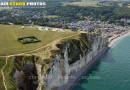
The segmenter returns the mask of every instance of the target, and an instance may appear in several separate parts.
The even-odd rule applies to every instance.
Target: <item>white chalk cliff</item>
[[[97,36],[89,36],[85,37],[81,37],[81,40],[73,41],[72,39],[71,42],[67,42],[63,44],[63,48],[61,49],[61,53],[57,54],[54,59],[55,61],[52,65],[49,72],[46,76],[42,76],[39,67],[41,66],[37,65],[36,64],[37,69],[39,82],[43,84],[46,89],[46,90],[50,90],[57,87],[62,86],[62,85],[67,83],[68,81],[69,76],[73,74],[82,68],[86,65],[93,60],[94,56],[96,56],[98,52],[104,49],[108,44],[108,40]],[[39,85],[37,89],[38,90],[42,90],[40,83]],[[46,78],[41,78],[44,77]],[[87,45],[88,43],[88,47]]]

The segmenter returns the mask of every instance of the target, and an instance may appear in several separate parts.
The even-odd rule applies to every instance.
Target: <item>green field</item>
[[[46,17],[51,18],[58,18],[60,16],[54,15],[49,15]]]
[[[82,2],[95,2],[100,1],[102,0],[82,0]]]
[[[0,10],[11,10],[13,8],[9,7],[0,7]]]
[[[69,5],[82,6],[89,6],[98,7],[96,0],[95,2],[77,2],[65,3],[62,5]]]
[[[22,53],[28,51],[34,50],[38,48],[43,47],[45,45],[50,43],[56,39],[57,39],[64,36],[72,35],[75,32],[67,32],[69,31],[65,32],[49,31],[40,31],[35,28],[36,27],[31,28],[29,27],[25,27],[25,29],[21,29],[21,26],[4,25],[0,25],[0,55],[6,55],[15,54]],[[34,36],[38,38],[38,39],[42,41],[38,43],[24,44],[25,45],[21,44],[18,40],[17,42],[17,38],[22,37],[26,37],[29,36]]]

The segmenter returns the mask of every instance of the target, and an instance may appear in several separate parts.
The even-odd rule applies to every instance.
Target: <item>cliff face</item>
[[[59,54],[56,55],[54,59],[55,59],[55,61],[52,66],[49,73],[47,74],[45,83],[45,87],[49,90],[52,88],[55,88],[64,84],[68,82],[68,79],[70,75],[72,75],[93,60],[94,56],[100,51],[106,47],[107,47],[108,43],[107,39],[104,39],[95,35],[81,34],[80,35],[78,40],[74,39],[70,39],[67,41],[61,43],[63,44],[57,44],[57,46],[60,50],[59,49]]]
[[[48,61],[49,60],[42,60],[47,63],[46,64],[42,64],[37,62],[37,59],[40,59],[40,56],[37,58],[33,56],[33,57],[30,56],[31,59],[28,59],[32,61],[29,61],[25,62],[22,67],[24,68],[22,70],[18,67],[16,67],[16,70],[14,75],[15,77],[16,86],[24,88],[23,90],[42,90],[46,89],[47,90],[56,89],[60,86],[67,83],[68,81],[69,76],[72,75],[93,60],[94,56],[100,51],[107,47],[108,43],[107,39],[104,39],[96,35],[91,35],[83,33],[84,34],[80,34],[78,39],[70,39],[62,41],[58,44],[55,46],[59,49],[58,50],[54,50],[50,53],[53,53],[52,60],[53,58],[54,62],[50,64]],[[32,89],[25,89],[26,87],[27,86],[22,86],[20,85],[25,85],[23,84],[27,79],[26,85],[28,85],[28,88],[33,85],[35,87]],[[21,60],[23,60],[19,58],[21,57],[16,57],[17,61],[16,64],[17,64],[23,61],[18,62],[18,58]],[[24,78],[21,80],[26,80],[24,81],[19,81],[19,78]],[[32,83],[31,82],[32,80],[38,82]],[[31,75],[31,79],[27,78]],[[46,68],[46,66],[51,66],[48,68]],[[15,74],[19,73],[18,74],[18,75]],[[29,68],[30,66],[30,70]],[[17,79],[16,77],[17,75]]]
[[[35,62],[34,60],[38,59],[37,58],[33,56],[15,56],[14,63],[15,73],[14,71],[13,78],[14,80],[16,85],[19,90],[36,90],[37,86],[38,88],[38,84],[37,79],[38,81],[37,76],[37,72]]]

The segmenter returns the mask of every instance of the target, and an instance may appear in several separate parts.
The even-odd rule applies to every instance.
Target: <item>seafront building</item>
[[[109,24],[99,21],[93,21],[85,20],[83,21],[73,22],[65,24],[66,26],[72,29],[75,28],[76,31],[76,29],[81,31],[93,33],[98,34],[104,38],[108,38],[114,36],[116,34],[120,34],[125,31],[128,31],[130,29],[129,26],[120,26],[113,24]]]

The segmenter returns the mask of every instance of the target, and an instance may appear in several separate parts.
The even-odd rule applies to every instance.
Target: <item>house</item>
[[[24,24],[24,26],[30,26],[30,29],[34,24],[34,22],[30,23],[32,24]]]

